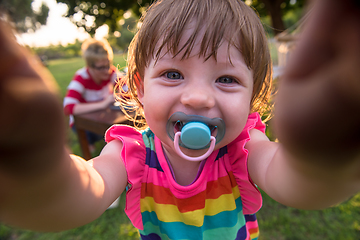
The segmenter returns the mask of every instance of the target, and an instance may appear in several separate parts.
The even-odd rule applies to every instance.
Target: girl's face
[[[166,125],[169,118],[173,113],[179,111],[188,114],[205,116],[211,118],[219,117],[224,120],[226,128],[226,132],[223,140],[216,145],[215,150],[228,144],[238,136],[244,127],[250,110],[250,104],[253,88],[253,76],[252,72],[246,65],[241,54],[235,47],[228,48],[228,42],[224,41],[218,50],[217,55],[217,61],[212,57],[205,61],[204,57],[198,55],[200,41],[197,41],[192,53],[188,59],[181,60],[182,54],[178,54],[175,58],[172,54],[167,53],[156,62],[153,58],[144,73],[144,87],[143,91],[139,92],[139,98],[143,105],[146,120],[150,128],[154,133],[162,142],[164,148],[167,153],[169,158],[176,155],[174,151],[173,141],[168,136],[166,130]],[[189,156],[200,156],[208,149],[197,150],[193,150],[182,148],[182,151]],[[229,56],[232,59],[230,64]],[[186,39],[186,33],[183,39]]]

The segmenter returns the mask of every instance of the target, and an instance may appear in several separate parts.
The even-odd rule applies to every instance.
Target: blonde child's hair
[[[108,59],[111,64],[113,60],[113,51],[110,45],[106,39],[103,39],[99,40],[92,38],[88,38],[90,39],[85,40],[82,45],[81,48],[83,57],[85,60],[88,67],[93,67],[95,63],[99,60],[104,58]]]
[[[193,48],[198,35],[202,34],[201,48],[199,54],[207,59],[213,57],[216,61],[218,49],[224,40],[229,42],[228,50],[232,45],[241,53],[249,69],[253,70],[254,86],[251,104],[251,111],[262,114],[269,109],[269,100],[271,92],[272,70],[271,60],[266,37],[262,24],[255,12],[243,2],[238,0],[160,0],[152,4],[140,20],[141,26],[129,46],[128,59],[128,71],[121,84],[126,84],[130,89],[126,92],[121,91],[121,85],[117,88],[124,104],[128,106],[134,100],[136,114],[134,119],[143,119],[142,106],[137,95],[137,89],[143,92],[144,71],[152,58],[156,60],[162,57],[160,53],[168,52],[175,56],[182,54],[182,59],[188,58]],[[184,46],[180,46],[179,42],[190,23],[194,30]]]

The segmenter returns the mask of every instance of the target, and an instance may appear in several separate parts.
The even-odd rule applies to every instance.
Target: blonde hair
[[[271,60],[266,37],[263,27],[256,13],[241,0],[159,0],[152,4],[141,19],[142,25],[129,46],[128,61],[128,71],[123,83],[129,87],[129,91],[122,93],[120,85],[117,90],[123,99],[135,99],[136,118],[139,116],[144,117],[141,104],[137,96],[137,89],[143,90],[144,71],[152,58],[159,59],[162,51],[168,52],[175,56],[183,53],[182,58],[186,59],[190,55],[198,35],[202,34],[201,48],[199,55],[208,59],[213,56],[216,60],[218,50],[224,39],[229,42],[228,50],[232,45],[241,53],[249,69],[253,70],[254,88],[251,103],[251,111],[262,114],[269,109],[269,100],[271,92],[272,70]],[[178,45],[185,30],[191,24],[195,29],[184,45]],[[128,105],[129,101],[122,101]]]
[[[100,59],[102,59],[107,58],[111,64],[112,60],[113,62],[113,51],[110,45],[106,39],[99,40],[91,38],[85,40],[82,45],[81,47],[83,58],[85,59],[87,66],[92,67],[94,66],[95,62],[96,62]]]

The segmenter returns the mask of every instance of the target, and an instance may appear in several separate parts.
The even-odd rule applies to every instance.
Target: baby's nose
[[[181,98],[181,102],[183,105],[191,107],[195,109],[208,108],[212,108],[215,104],[215,99],[212,92],[209,89],[200,87],[198,88],[190,86],[189,86],[186,91],[182,94]]]

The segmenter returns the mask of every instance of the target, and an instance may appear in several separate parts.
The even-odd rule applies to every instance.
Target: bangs
[[[252,40],[245,37],[252,36],[242,32],[247,29],[248,22],[253,22],[248,19],[248,13],[238,4],[231,4],[231,1],[221,0],[206,1],[202,0],[195,1],[191,0],[174,0],[172,1],[165,1],[158,3],[151,7],[145,17],[153,21],[148,22],[144,22],[141,28],[146,30],[147,34],[141,34],[138,40],[150,43],[146,45],[141,54],[146,61],[146,66],[152,58],[158,60],[163,54],[170,53],[174,56],[178,56],[181,52],[181,58],[184,59],[188,58],[192,52],[196,41],[200,38],[200,50],[198,54],[206,59],[206,60],[213,56],[216,60],[218,49],[224,40],[229,41],[229,47],[232,45],[241,52],[246,60],[246,64],[250,67],[249,57],[245,56],[246,52],[252,52],[254,46],[249,46]],[[187,29],[192,29],[191,35],[180,44],[182,37]],[[244,47],[247,51],[243,51]]]

